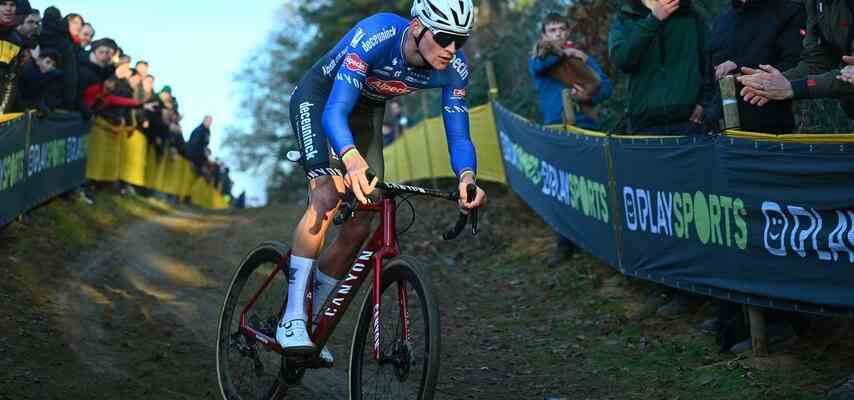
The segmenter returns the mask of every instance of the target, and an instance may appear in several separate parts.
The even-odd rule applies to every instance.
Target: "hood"
[[[44,12],[42,22],[42,37],[58,36],[62,36],[63,34],[68,35],[68,26],[63,19],[59,10],[55,7],[49,7]]]

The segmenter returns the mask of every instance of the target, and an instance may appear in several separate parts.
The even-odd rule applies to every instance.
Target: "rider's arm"
[[[466,98],[467,90],[465,86],[456,87],[452,86],[443,87],[443,118],[452,168],[458,177],[469,174],[476,174],[477,170],[475,148],[470,137],[470,125]]]
[[[354,146],[354,139],[348,123],[349,116],[359,98],[369,65],[362,55],[356,50],[351,48],[339,70],[336,75],[332,90],[323,113],[322,124],[333,149],[339,156]]]

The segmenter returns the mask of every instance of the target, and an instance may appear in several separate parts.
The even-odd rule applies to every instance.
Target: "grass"
[[[854,372],[854,349],[849,338],[831,338],[821,326],[833,326],[839,321],[815,320],[815,327],[807,332],[795,346],[764,358],[720,352],[714,336],[700,333],[694,326],[712,314],[707,304],[676,320],[658,318],[647,299],[652,284],[624,277],[592,256],[580,255],[553,271],[544,265],[555,244],[552,232],[539,218],[514,195],[499,188],[490,188],[490,209],[482,216],[482,235],[451,243],[430,239],[428,232],[413,233],[417,236],[404,241],[404,250],[427,260],[439,292],[443,319],[443,369],[440,380],[440,393],[474,393],[469,398],[493,398],[506,399],[539,398],[549,395],[570,399],[821,399],[834,382]],[[420,225],[443,227],[450,224],[440,205],[418,200]],[[436,261],[437,253],[454,260],[453,265]]]

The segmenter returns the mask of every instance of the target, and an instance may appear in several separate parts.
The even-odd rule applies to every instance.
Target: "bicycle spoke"
[[[236,297],[227,321],[223,319],[222,324],[227,324],[227,332],[231,332],[225,345],[222,349],[220,367],[224,373],[220,379],[227,378],[223,383],[223,387],[228,387],[229,397],[241,400],[257,400],[269,398],[270,393],[275,390],[279,383],[281,355],[269,349],[253,338],[245,336],[240,330],[240,318],[243,311],[277,267],[273,262],[252,266],[256,268],[245,276],[242,285],[232,290],[239,291],[228,295]],[[283,298],[287,285],[284,275],[278,275],[258,297],[254,305],[246,314],[247,326],[270,337],[274,337]]]
[[[383,360],[379,363],[372,359],[373,341],[373,330],[367,335],[363,357],[363,399],[401,399],[418,398],[424,361],[424,344],[418,344],[425,339],[419,335],[424,330],[423,323],[424,319],[420,305],[421,300],[417,293],[407,284],[407,294],[409,314],[409,340],[405,342],[397,284],[393,284],[384,290],[381,300],[380,347]],[[419,303],[419,307],[412,306]]]

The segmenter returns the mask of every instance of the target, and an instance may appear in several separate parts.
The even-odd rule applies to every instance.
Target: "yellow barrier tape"
[[[147,144],[145,136],[140,132],[132,128],[115,126],[105,119],[96,118],[89,136],[86,179],[111,182],[120,180],[135,185],[145,187],[182,198],[190,196],[192,203],[200,207],[215,209],[229,208],[229,198],[197,175],[190,162],[170,149],[165,150],[159,156],[155,146]],[[0,123],[18,118],[23,114],[0,115]]]
[[[854,143],[854,134],[794,134],[776,135],[764,133],[748,132],[736,130],[729,130],[724,133],[730,137],[736,138],[769,141],[793,143],[818,144],[827,144]]]
[[[389,181],[403,182],[440,177],[456,177],[451,168],[443,122],[440,117],[427,119],[407,130],[393,143],[384,149],[385,167],[385,178]],[[470,109],[469,114],[471,129],[471,137],[477,150],[478,158],[478,178],[502,183],[506,183],[504,167],[495,126],[492,108],[490,103]]]
[[[21,113],[11,113],[7,114],[0,114],[0,123],[3,123],[15,120],[22,117],[25,114]]]
[[[101,118],[97,118],[94,123],[88,141],[88,147],[86,175],[87,179],[98,181],[113,182],[118,180],[120,175],[119,171],[120,165],[120,146],[119,137],[108,122]]]
[[[129,136],[123,133],[119,135],[121,165],[119,179],[127,183],[138,186],[144,186],[146,183],[146,166],[148,146],[145,136],[137,130],[133,130]]]

